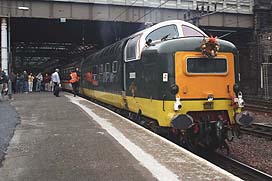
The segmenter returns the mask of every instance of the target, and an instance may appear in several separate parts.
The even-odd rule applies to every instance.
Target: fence
[[[262,63],[261,66],[261,87],[263,90],[263,95],[265,100],[267,100],[272,99],[272,63]]]

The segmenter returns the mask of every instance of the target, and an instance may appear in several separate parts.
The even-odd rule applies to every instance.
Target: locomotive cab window
[[[198,31],[197,30],[185,25],[182,25],[183,36],[186,37],[203,37],[204,35]]]
[[[163,39],[163,38],[168,39],[175,38],[179,36],[177,28],[175,25],[167,25],[169,26],[165,26],[157,29],[150,33],[145,39],[146,41],[150,39],[152,40],[152,42]]]
[[[139,36],[136,36],[128,40],[128,41],[125,48],[125,61],[127,62],[137,60],[140,58],[139,42],[140,38],[141,35],[137,35]]]
[[[187,61],[187,72],[191,74],[223,74],[227,73],[227,60],[222,58],[211,59],[205,58],[188,58]]]

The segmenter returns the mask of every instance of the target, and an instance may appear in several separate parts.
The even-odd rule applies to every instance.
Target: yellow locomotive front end
[[[218,52],[217,53],[207,57],[206,52],[184,51],[179,51],[175,53],[175,80],[177,89],[176,96],[176,101],[173,106],[175,113],[170,122],[173,129],[173,132],[180,136],[181,142],[191,146],[201,146],[213,149],[220,147],[227,146],[225,140],[232,140],[235,126],[243,125],[247,125],[251,123],[253,119],[249,114],[240,111],[244,105],[242,94],[236,84],[237,74],[237,61],[233,52]]]
[[[227,111],[227,115],[230,122],[232,125],[234,122],[234,111],[232,103],[232,98],[235,97],[235,93],[232,87],[235,85],[234,62],[234,57],[232,53],[220,53],[216,58],[210,59],[202,56],[202,54],[198,52],[177,52],[175,56],[175,62],[176,82],[179,87],[179,91],[176,96],[179,97],[182,103],[182,112],[191,112],[192,116],[194,116],[192,112],[205,112],[218,110],[222,110]]]

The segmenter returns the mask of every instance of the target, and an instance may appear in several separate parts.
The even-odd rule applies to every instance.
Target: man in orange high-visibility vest
[[[79,83],[80,77],[77,72],[79,71],[74,71],[70,73],[70,79],[71,77],[70,82],[72,85],[74,97],[76,97],[76,94],[77,96],[79,89],[78,91],[79,87]]]

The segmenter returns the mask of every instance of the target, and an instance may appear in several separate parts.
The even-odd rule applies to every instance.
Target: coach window
[[[117,61],[114,61],[112,65],[112,71],[113,73],[117,73]]]
[[[111,72],[111,70],[110,63],[106,63],[105,68],[105,72],[108,72],[106,73]]]
[[[125,61],[127,62],[137,60],[140,58],[139,44],[139,40],[141,35],[137,35],[139,36],[136,36],[128,40],[128,41],[125,48]]]
[[[97,80],[98,68],[98,66],[96,65],[92,67],[92,72],[94,81],[95,80]]]
[[[201,37],[206,36],[204,35],[195,29],[194,29],[191,27],[184,25],[182,25],[183,36],[186,37],[193,37],[191,36],[196,37]]]
[[[174,38],[179,37],[178,31],[176,26],[174,25],[167,25],[169,26],[165,26],[155,30],[148,35],[145,39],[146,41],[150,39],[154,42],[154,41],[163,39],[164,38],[170,39]]]
[[[100,64],[100,66],[99,73],[103,73],[104,71],[104,70],[103,66],[104,68],[103,64]]]
[[[99,80],[102,80],[103,78],[104,67],[103,64],[100,64],[99,73]]]

